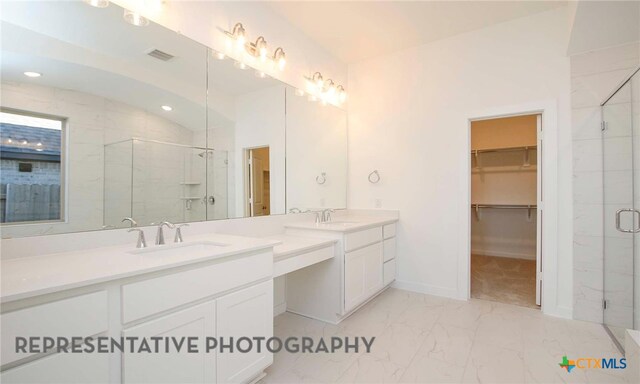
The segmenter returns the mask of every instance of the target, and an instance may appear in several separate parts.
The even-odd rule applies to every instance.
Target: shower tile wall
[[[604,283],[603,276],[603,248],[605,244],[603,237],[603,227],[613,228],[613,212],[631,199],[625,193],[631,191],[631,178],[628,173],[631,165],[630,152],[621,147],[625,141],[618,138],[613,130],[608,132],[609,139],[604,143],[608,154],[617,152],[618,156],[607,156],[607,162],[604,166],[608,171],[607,178],[606,225],[603,216],[603,148],[600,126],[602,118],[600,104],[640,63],[640,50],[637,43],[571,56],[572,123],[573,153],[574,237],[573,274],[574,301],[573,316],[577,319],[598,322],[603,322],[602,304]],[[606,245],[610,254],[630,254],[632,245],[630,237],[622,237],[608,229]],[[629,279],[617,279],[622,284],[618,288],[621,294],[633,286],[628,284]],[[608,270],[622,270],[625,266],[608,265]],[[611,124],[612,130],[622,125]]]

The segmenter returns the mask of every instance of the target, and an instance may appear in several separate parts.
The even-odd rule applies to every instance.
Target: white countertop
[[[193,236],[187,242],[176,245],[169,244],[162,246],[162,250],[199,242],[212,242],[225,245],[206,254],[183,252],[159,255],[151,252],[138,253],[134,245],[108,247],[32,257],[2,260],[0,264],[1,274],[0,299],[3,303],[40,295],[123,278],[200,262],[207,261],[273,247],[277,242],[272,240],[217,234]],[[147,251],[156,246],[150,245]]]
[[[393,223],[398,221],[398,217],[374,216],[356,216],[347,215],[333,217],[331,222],[323,223],[316,223],[312,221],[296,222],[290,223],[285,225],[286,228],[299,229],[308,229],[328,231],[338,232],[342,232],[346,233]]]
[[[274,261],[276,261],[328,246],[336,243],[338,241],[334,239],[313,238],[281,234],[264,237],[264,239],[271,240],[278,243],[274,247],[273,251],[274,253]]]

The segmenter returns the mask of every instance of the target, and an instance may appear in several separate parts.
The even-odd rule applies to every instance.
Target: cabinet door
[[[367,299],[376,292],[383,287],[383,255],[382,244],[380,242],[345,254],[345,274],[344,278],[345,296],[345,311],[349,311]]]
[[[123,335],[127,337],[144,337],[148,339],[153,336],[174,337],[197,337],[199,353],[187,353],[186,348],[186,340],[181,352],[159,353],[123,353],[123,383],[215,383],[215,353],[206,353],[205,347],[206,337],[215,337],[215,301],[210,301],[139,325],[123,331]]]
[[[384,287],[383,276],[383,263],[384,265],[383,247],[383,243],[378,243],[369,247],[365,261],[365,301]]]
[[[0,382],[9,384],[36,383],[55,383],[68,384],[109,383],[109,356],[106,354],[81,354],[59,353],[5,371],[0,374]]]
[[[217,300],[217,323],[218,347],[223,341],[228,345],[230,338],[234,338],[234,347],[239,339],[243,337],[251,338],[260,337],[267,339],[273,336],[273,280],[265,282],[222,297]],[[273,355],[266,350],[263,342],[260,352],[255,348],[257,345],[254,341],[254,349],[242,354],[236,350],[232,353],[218,349],[217,358],[217,383],[237,383],[246,382],[258,375],[273,362]],[[240,346],[245,349],[249,345],[245,342],[241,342]]]

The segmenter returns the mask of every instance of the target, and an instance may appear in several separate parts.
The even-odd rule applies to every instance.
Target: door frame
[[[252,188],[253,178],[251,177],[250,162],[251,151],[258,149],[266,148],[269,149],[269,156],[271,156],[271,149],[269,145],[262,145],[260,146],[246,147],[242,149],[243,157],[243,175],[244,193],[244,197],[245,217],[254,217],[252,214],[252,204],[250,201]]]
[[[547,100],[537,102],[492,108],[471,113],[466,117],[467,128],[465,133],[464,158],[461,184],[464,191],[460,212],[460,221],[466,224],[460,232],[460,243],[459,263],[458,290],[463,295],[462,299],[468,300],[470,296],[471,215],[471,121],[526,115],[540,114],[542,119],[542,126],[544,142],[542,150],[538,149],[538,155],[543,166],[538,171],[545,178],[540,180],[540,190],[543,197],[544,204],[543,208],[544,216],[538,236],[542,236],[540,248],[544,261],[542,267],[542,272],[544,281],[541,294],[541,309],[543,313],[561,317],[571,318],[571,308],[559,308],[558,301],[558,184],[557,104],[557,100]]]

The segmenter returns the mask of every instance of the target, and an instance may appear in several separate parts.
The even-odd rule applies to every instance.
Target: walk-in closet
[[[541,129],[540,116],[536,114],[474,121],[471,124],[471,297],[534,308],[540,308],[540,278],[541,257],[539,250],[538,203],[539,199],[538,148]]]

